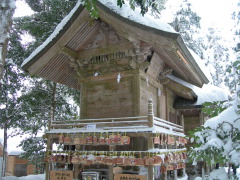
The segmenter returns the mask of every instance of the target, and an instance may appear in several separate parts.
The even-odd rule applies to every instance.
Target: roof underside
[[[88,59],[97,54],[102,55],[107,53],[113,53],[117,51],[126,50],[133,48],[137,49],[136,44],[140,44],[138,48],[141,50],[145,47],[149,47],[151,51],[157,53],[161,60],[163,60],[168,70],[177,77],[197,86],[201,87],[205,83],[209,83],[206,77],[198,66],[183,42],[181,37],[178,33],[167,32],[140,24],[125,18],[113,12],[105,6],[99,3],[98,5],[99,11],[99,19],[95,20],[91,19],[88,12],[81,6],[74,12],[67,24],[63,26],[62,30],[44,47],[36,54],[23,64],[23,69],[32,75],[36,75],[49,80],[69,86],[76,89],[80,89],[78,79],[81,74],[81,72],[76,71],[76,68],[73,62],[77,63],[80,67],[87,68],[84,64],[84,60]],[[110,33],[112,39],[102,42],[100,34],[107,37]],[[193,92],[189,92],[193,98],[195,96]],[[161,78],[164,82],[165,73]],[[170,84],[169,84],[169,86],[175,86]]]

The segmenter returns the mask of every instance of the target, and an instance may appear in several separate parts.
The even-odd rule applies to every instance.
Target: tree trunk
[[[53,122],[55,117],[54,114],[55,116],[56,100],[56,93],[57,83],[54,82],[53,85],[52,94],[52,98],[51,102],[52,101],[50,113],[50,117],[48,126],[48,130],[52,129],[50,127],[52,120]],[[52,146],[51,137],[49,134],[47,137],[47,145],[46,154],[46,158],[48,158],[48,151],[51,150],[52,150]],[[49,180],[50,178],[50,176],[49,171],[50,171],[49,167],[49,163],[47,160],[46,165],[46,173],[45,180]]]
[[[7,123],[5,123],[4,126],[4,136],[3,151],[3,157],[2,172],[2,177],[4,177],[6,173],[7,161],[7,134],[8,136],[7,131]]]
[[[6,104],[5,113],[3,117],[2,121],[4,125],[3,124],[4,134],[3,153],[3,157],[2,172],[2,177],[4,177],[6,172],[7,162],[7,143],[8,135],[7,131],[9,127],[8,128],[9,124],[8,125],[9,121],[9,111],[8,113],[9,105],[9,99],[7,93],[7,89],[3,89],[3,93],[5,94],[5,98],[6,98],[5,100]],[[8,78],[8,72],[6,68],[5,79],[5,83],[7,82]]]
[[[0,6],[0,81],[2,78],[3,78],[4,66],[6,55],[7,51],[8,37],[12,23],[13,14],[15,7],[15,0],[1,0]],[[0,86],[1,84],[1,80],[0,82]]]
[[[55,113],[56,103],[56,93],[57,83],[54,82],[53,85],[52,93],[52,97],[51,104],[52,102],[51,106],[50,117],[48,130],[50,130],[50,126],[52,121],[54,121],[55,117]]]

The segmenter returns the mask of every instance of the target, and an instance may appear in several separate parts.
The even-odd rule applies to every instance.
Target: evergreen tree
[[[4,65],[7,51],[7,47],[9,34],[11,27],[13,14],[15,7],[15,0],[2,0],[0,4],[0,10],[1,8],[0,15],[0,87],[2,83],[1,80],[3,76],[4,72]]]
[[[4,177],[6,159],[7,147],[8,129],[13,126],[14,126],[15,122],[19,121],[20,120],[16,118],[20,110],[16,108],[17,102],[22,85],[21,82],[23,76],[22,75],[18,68],[13,64],[12,63],[10,59],[8,59],[5,64],[4,67],[4,72],[2,82],[3,82],[2,87],[0,93],[0,120],[1,118],[0,128],[4,130],[4,135],[3,150],[4,154],[3,159],[3,174],[2,174]]]
[[[239,49],[238,47],[239,41],[236,41],[236,57],[234,62],[229,65],[225,72],[230,78],[226,79],[226,83],[228,83],[231,90],[234,93],[232,101],[220,104],[219,102],[213,103],[206,103],[206,107],[205,112],[208,112],[208,115],[216,116],[210,119],[201,127],[197,128],[193,131],[189,132],[191,141],[195,142],[194,146],[189,153],[189,157],[193,162],[200,161],[206,161],[209,166],[216,163],[225,164],[232,164],[234,169],[240,165],[240,100],[240,62]],[[239,33],[240,7],[240,0],[238,3],[238,11],[234,13],[234,17],[236,21],[236,29],[233,31],[236,32],[237,40],[239,37],[238,31]],[[237,171],[234,171],[235,176]]]
[[[62,10],[57,10],[53,8],[57,5],[53,3],[52,7],[45,5],[43,9],[39,14],[35,13],[32,18],[28,17],[18,18],[14,19],[13,27],[10,34],[10,40],[8,46],[7,62],[4,66],[4,76],[1,81],[2,87],[0,94],[0,112],[1,126],[4,130],[4,152],[7,152],[7,140],[10,135],[8,133],[8,129],[13,128],[17,128],[11,136],[27,133],[32,134],[32,139],[36,138],[38,132],[46,129],[50,119],[54,119],[54,115],[59,119],[63,119],[72,115],[75,108],[70,105],[67,101],[70,96],[75,93],[79,96],[76,91],[70,90],[63,86],[36,78],[30,78],[26,73],[22,72],[20,67],[22,60],[26,58],[30,51],[45,39],[53,31],[55,27],[63,17],[59,16],[61,11],[64,17],[71,9],[75,2],[71,1],[72,5],[68,6],[60,1],[57,2],[62,5]],[[27,32],[30,33],[36,41],[34,41],[28,45],[28,49],[21,44],[21,35]],[[43,25],[40,25],[38,21],[34,18],[40,18]],[[43,21],[48,19],[48,25]],[[4,156],[4,162],[6,162],[6,156]],[[26,144],[23,141],[21,145]],[[27,142],[30,142],[28,138]],[[5,172],[4,168],[2,172]]]
[[[213,85],[224,87],[225,85],[226,80],[223,80],[226,78],[226,74],[227,68],[231,61],[230,57],[231,49],[219,30],[216,28],[208,28],[208,32],[206,36],[207,40],[206,44],[206,48],[204,52],[205,65],[207,66],[211,74],[213,81]]]
[[[204,62],[208,69],[211,74],[213,80],[212,83],[217,86],[221,86],[223,87],[228,86],[227,80],[225,74],[228,65],[232,62],[228,60],[231,52],[231,48],[220,32],[216,27],[209,27],[207,30],[207,35],[201,27],[201,19],[197,13],[192,10],[192,4],[187,0],[183,0],[179,10],[176,12],[174,20],[170,23],[176,31],[180,33],[184,41],[188,48],[192,49]]]
[[[204,48],[203,39],[199,34],[201,26],[200,27],[200,22],[201,18],[200,17],[197,13],[192,10],[192,4],[187,0],[183,0],[179,10],[177,11],[173,20],[174,21],[170,23],[175,30],[176,31],[180,33],[184,41],[188,48],[192,49],[196,54],[202,58],[203,56],[203,52]]]
[[[21,148],[22,146],[23,153],[20,154],[19,158],[26,159],[27,159],[29,164],[33,164],[35,166],[34,171],[36,174],[40,174],[44,173],[45,167],[45,163],[44,161],[46,156],[45,155],[46,151],[45,153],[46,142],[43,138],[37,137],[29,137],[31,138],[24,139],[19,145]]]

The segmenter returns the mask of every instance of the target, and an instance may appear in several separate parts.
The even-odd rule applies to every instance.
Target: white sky
[[[229,0],[190,0],[191,3],[192,1],[193,6],[193,10],[197,12],[202,19],[201,18],[203,28],[208,28],[206,27],[212,26],[220,28],[224,35],[228,37],[229,37],[230,33],[232,34],[231,29],[233,26],[232,14],[234,10],[234,5],[236,5],[236,2]]]
[[[31,15],[33,12],[29,6],[27,5],[26,4],[23,0],[17,0],[16,3],[16,7],[14,15],[14,17],[19,17],[29,15]]]
[[[204,28],[206,28],[210,26],[219,27],[222,31],[223,36],[226,38],[231,38],[232,36],[232,32],[230,31],[233,26],[233,22],[231,18],[231,13],[233,12],[233,8],[232,1],[228,0],[189,0],[193,5],[193,10],[197,12],[202,19],[201,20],[203,29]],[[16,3],[16,7],[17,7],[15,11],[14,17],[18,17],[32,14],[33,13],[29,7],[25,4],[23,0],[18,0]],[[18,148],[16,148],[20,141],[21,137],[15,137],[13,138],[9,138],[8,145],[8,152],[14,151],[17,150],[21,150]],[[175,9],[179,7],[179,2],[181,1],[172,0],[168,0],[168,1],[172,1],[168,3],[175,4],[169,8]],[[4,131],[0,130],[0,138],[2,141],[3,137],[3,132]],[[168,21],[167,19],[166,17],[166,21]]]

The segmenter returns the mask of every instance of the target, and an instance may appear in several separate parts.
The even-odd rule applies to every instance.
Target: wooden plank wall
[[[117,79],[111,79],[99,82],[95,82],[87,83],[84,86],[86,94],[85,98],[85,109],[82,110],[85,111],[84,115],[85,114],[84,118],[96,118],[119,117],[128,117],[133,116],[133,89],[132,91],[133,82],[132,78],[121,78],[120,84],[119,82],[118,84]]]
[[[151,98],[153,101],[153,111],[155,116],[157,116],[158,112],[158,105],[159,97],[157,95],[158,88],[154,87],[152,83],[148,82],[147,84],[146,79],[147,78],[141,78],[140,95],[141,99],[140,100],[140,115],[147,115],[148,111],[148,100]],[[148,81],[150,81],[149,79]]]

